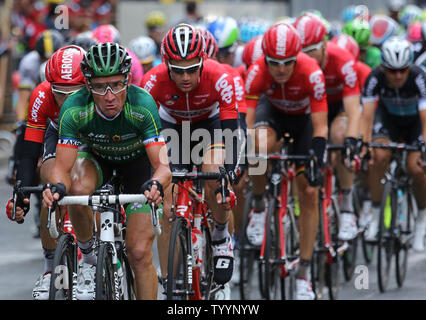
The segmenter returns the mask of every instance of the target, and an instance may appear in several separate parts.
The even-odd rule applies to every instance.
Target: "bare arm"
[[[162,186],[164,191],[170,184],[172,179],[169,164],[167,153],[167,149],[166,145],[155,145],[146,149],[147,155],[150,161],[151,165],[154,170],[154,173],[152,177],[153,180],[157,180]],[[156,186],[153,186],[150,193],[144,192],[150,202],[154,201],[158,205],[160,204],[162,199],[158,196],[160,196]]]
[[[60,182],[64,184],[67,190],[69,190],[71,186],[71,171],[74,165],[77,155],[78,149],[74,148],[70,148],[57,146],[55,163],[52,170],[50,177],[51,181],[48,182],[56,184]],[[59,199],[59,194],[52,195],[50,190],[46,189],[43,193],[43,202],[46,207],[50,207],[53,205],[53,201]]]
[[[419,114],[422,125],[422,133],[423,139],[426,143],[426,110],[423,110],[419,111]]]
[[[347,137],[351,137],[358,138],[359,134],[360,118],[361,114],[360,113],[360,99],[359,95],[353,95],[355,96],[350,96],[343,99],[343,103],[344,105],[345,111],[348,117],[348,127],[347,127],[345,136]]]
[[[313,127],[313,137],[322,137],[326,139],[328,138],[328,127],[327,112],[316,112],[311,114],[312,121]]]
[[[365,102],[363,105],[363,110],[361,115],[360,128],[360,134],[362,134],[364,142],[370,142],[371,140],[374,117],[376,106],[376,102]]]

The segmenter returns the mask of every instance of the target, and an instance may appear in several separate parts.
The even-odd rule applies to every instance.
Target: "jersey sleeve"
[[[73,107],[72,96],[70,96],[65,102],[61,108],[61,109],[58,121],[59,126],[58,133],[58,142],[57,146],[72,148],[77,149],[79,144],[78,134],[80,133],[78,128],[80,116],[78,115],[79,111],[77,107]]]
[[[219,114],[220,120],[237,119],[238,115],[236,107],[236,99],[234,82],[231,74],[227,72],[221,73],[221,75],[214,83],[214,89],[217,94],[219,105]]]
[[[376,68],[368,77],[362,90],[362,103],[369,102],[377,102],[379,97],[378,96],[378,92],[379,88],[378,83],[379,85],[378,76],[378,72]]]
[[[360,91],[358,77],[356,70],[355,61],[352,59],[348,60],[350,61],[345,62],[339,70],[340,70],[343,81],[343,98],[355,95],[360,95]]]
[[[260,70],[260,66],[256,62],[256,64],[251,65],[247,72],[245,79],[245,92],[246,104],[248,108],[256,108],[260,96],[262,92],[261,79],[262,78]]]
[[[41,84],[33,90],[30,98],[29,105],[27,125],[25,133],[25,140],[34,142],[39,143],[43,143],[44,136],[47,125],[47,116],[46,112],[49,103],[52,103],[48,97],[48,94],[42,84]]]
[[[425,73],[423,72],[419,72],[415,79],[415,82],[417,86],[419,91],[419,95],[418,108],[419,111],[426,110],[426,82]]]
[[[309,96],[311,111],[311,113],[322,112],[327,112],[328,108],[325,81],[324,75],[320,68],[314,70],[310,73],[308,81],[306,84],[309,90]]]

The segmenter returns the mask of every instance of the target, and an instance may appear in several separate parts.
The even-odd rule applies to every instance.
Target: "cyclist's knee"
[[[133,268],[138,269],[146,269],[152,262],[153,257],[152,256],[152,240],[142,240],[137,242],[126,244],[129,258],[132,264]]]

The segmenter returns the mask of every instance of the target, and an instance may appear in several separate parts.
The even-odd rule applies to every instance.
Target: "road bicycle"
[[[297,162],[308,162],[308,170],[315,166],[314,155],[289,155],[292,139],[286,135],[281,153],[262,155],[246,156],[251,160],[268,160],[271,167],[268,176],[268,182],[266,190],[267,211],[265,221],[265,231],[258,258],[259,278],[259,285],[262,296],[267,300],[278,299],[293,299],[295,291],[295,273],[299,260],[299,235],[295,213],[294,199],[291,190],[292,183],[296,175],[293,165]],[[240,275],[240,282],[243,294],[249,297],[250,284],[253,276],[252,271],[255,251],[246,241],[242,246],[241,251],[242,259],[239,263],[243,264]],[[251,210],[251,201],[246,203],[245,215],[247,216]],[[286,280],[287,276],[289,281],[286,287]],[[243,257],[248,256],[251,261]],[[247,240],[245,235],[243,239]]]
[[[91,195],[73,196],[66,196],[56,203],[60,206],[81,205],[90,205],[93,211],[100,213],[100,229],[95,222],[95,233],[97,237],[95,244],[95,250],[97,254],[97,260],[95,282],[95,300],[130,300],[135,298],[134,283],[134,276],[127,258],[127,253],[125,245],[125,232],[126,228],[124,211],[121,206],[132,202],[146,203],[146,197],[141,194],[122,194],[119,185],[115,181],[118,175],[114,171],[112,180]],[[59,299],[76,300],[76,291],[78,268],[78,247],[73,234],[57,229],[56,210],[48,210],[47,228],[53,238],[58,238],[53,265],[53,269],[50,286],[49,299],[54,300]],[[151,217],[153,229],[157,236],[161,233],[157,210],[151,206]],[[21,187],[17,191],[28,193],[40,193],[44,190],[45,186]]]
[[[311,266],[312,286],[316,294],[316,299],[323,299],[324,295],[324,289],[328,287],[328,295],[329,299],[337,299],[340,285],[340,264],[346,281],[350,280],[353,274],[356,265],[357,243],[358,235],[353,239],[348,241],[343,241],[338,238],[340,210],[339,203],[341,196],[338,180],[331,162],[330,153],[336,151],[342,152],[342,157],[351,160],[355,159],[351,155],[347,147],[343,145],[327,145],[328,156],[324,171],[324,180],[322,185],[319,189],[319,226],[317,236],[317,242],[315,247]],[[347,166],[349,170],[350,162],[347,161]]]
[[[204,197],[204,189],[201,184],[201,180],[220,180],[222,200],[225,201],[225,193],[227,186],[227,175],[225,169],[220,167],[220,172],[200,172],[195,165],[192,172],[182,171],[171,173],[174,185],[172,190],[173,198],[171,211],[175,218],[172,228],[170,240],[166,285],[167,300],[206,300],[214,298],[214,296],[223,286],[215,284],[213,279],[214,273],[213,251],[212,247],[211,228],[212,221],[210,217],[210,212]]]
[[[406,167],[406,160],[408,152],[413,152],[420,151],[420,147],[408,145],[404,143],[392,142],[388,144],[383,144],[369,143],[368,147],[390,150],[392,154],[389,169],[385,172],[385,176],[381,182],[384,186],[383,194],[380,209],[379,221],[376,245],[377,245],[377,261],[378,281],[380,292],[385,292],[389,282],[392,263],[392,258],[395,257],[395,265],[396,279],[398,287],[402,287],[406,276],[409,250],[412,246],[413,235],[413,226],[415,222],[416,208],[416,203],[411,186],[411,180]]]

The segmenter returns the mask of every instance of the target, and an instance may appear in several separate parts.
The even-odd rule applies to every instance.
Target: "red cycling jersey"
[[[362,91],[365,83],[368,77],[372,70],[371,67],[361,61],[357,61],[355,66],[358,77],[359,86],[361,93]]]
[[[343,98],[354,95],[360,95],[360,91],[356,69],[355,65],[355,61],[351,53],[332,42],[328,42],[326,48],[327,58],[326,65],[323,71],[326,83],[327,100],[329,105],[341,102]]]
[[[205,120],[219,114],[220,120],[237,119],[236,101],[234,83],[232,76],[222,65],[215,61],[209,59],[203,62],[203,67],[198,86],[190,92],[185,93],[178,89],[173,80],[171,80],[165,62],[158,65],[145,74],[141,83],[141,87],[148,91],[153,97],[159,107],[159,114],[162,119],[169,122],[180,124],[184,121],[190,121],[193,123]]]
[[[247,113],[247,109],[245,96],[244,81],[240,73],[237,68],[235,68],[228,64],[222,64],[228,72],[232,75],[234,82],[236,100],[238,107],[238,112],[241,113],[245,114]]]
[[[324,75],[316,60],[310,57],[301,51],[297,56],[297,60],[294,69],[293,73],[288,81],[282,85],[276,83],[270,74],[263,55],[248,69],[245,83],[247,107],[252,108],[256,108],[259,99],[262,94],[265,94],[272,105],[281,112],[288,114],[306,114],[324,111],[328,110],[326,97]]]
[[[27,127],[25,133],[25,140],[31,141],[39,143],[43,143],[44,136],[47,125],[47,118],[57,124],[60,109],[55,100],[51,89],[51,85],[48,81],[44,81],[34,89],[31,95],[29,103],[29,110],[27,123]]]

